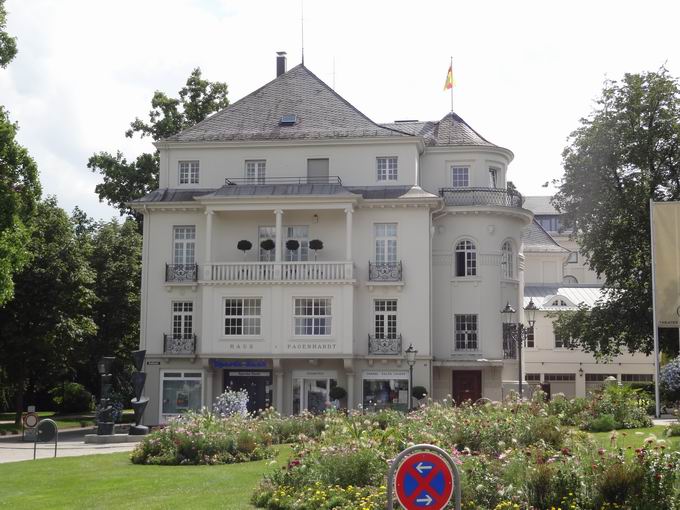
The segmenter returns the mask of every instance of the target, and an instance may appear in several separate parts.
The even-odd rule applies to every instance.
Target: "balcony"
[[[165,281],[169,283],[181,283],[196,282],[198,275],[198,264],[166,264],[165,277]]]
[[[163,336],[163,353],[173,355],[194,355],[196,351],[197,338],[195,334],[185,334],[181,335],[165,334]]]
[[[402,261],[394,262],[383,262],[377,263],[369,261],[369,281],[374,282],[402,282]]]
[[[390,338],[386,338],[379,336],[369,334],[368,337],[369,344],[368,345],[368,355],[387,355],[400,356],[402,353],[402,335],[400,334]]]
[[[349,262],[303,261],[294,261],[292,262],[252,262],[230,263],[214,263],[206,266],[204,279],[215,282],[240,283],[303,283],[344,282],[353,281],[353,264]]]
[[[480,206],[503,207],[521,208],[523,204],[524,200],[522,196],[519,192],[509,189],[489,188],[442,188],[438,191],[440,195],[444,200],[446,206]]]

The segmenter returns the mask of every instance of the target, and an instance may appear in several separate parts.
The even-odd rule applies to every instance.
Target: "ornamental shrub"
[[[235,415],[239,415],[244,417],[248,415],[247,405],[249,398],[247,391],[245,389],[237,390],[226,389],[222,394],[217,397],[213,405],[213,413],[222,418],[227,418]]]
[[[680,355],[662,368],[660,372],[660,388],[665,402],[669,404],[680,402]]]
[[[87,412],[93,410],[93,398],[91,393],[81,384],[73,382],[69,382],[55,387],[49,392],[58,411],[62,413],[68,413]]]

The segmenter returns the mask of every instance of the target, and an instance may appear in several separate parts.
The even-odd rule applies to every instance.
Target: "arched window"
[[[505,241],[502,246],[501,270],[503,278],[510,279],[514,278],[514,257],[512,243],[509,241]]]
[[[570,275],[565,275],[563,278],[563,283],[566,284],[578,284],[578,281],[574,276]]]
[[[476,276],[477,263],[476,262],[476,248],[474,243],[468,239],[458,242],[455,248],[455,276]]]

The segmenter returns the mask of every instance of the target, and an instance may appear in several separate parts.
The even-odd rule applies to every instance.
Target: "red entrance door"
[[[474,402],[482,397],[482,373],[478,370],[466,370],[462,371],[452,371],[452,396],[456,404],[460,404],[468,400]]]

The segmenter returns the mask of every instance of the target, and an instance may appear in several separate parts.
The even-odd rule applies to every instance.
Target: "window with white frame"
[[[491,188],[497,188],[498,186],[498,177],[499,173],[500,173],[498,168],[491,167],[490,169],[489,167],[489,184]]]
[[[161,374],[161,393],[162,397],[161,414],[161,422],[171,417],[190,411],[197,411],[201,409],[203,404],[202,397],[202,373],[194,371],[163,371]]]
[[[397,223],[376,223],[374,226],[375,248],[375,262],[379,264],[382,263],[393,263],[397,261]]]
[[[452,185],[454,188],[459,187],[469,187],[469,168],[464,166],[451,166]]]
[[[535,346],[534,326],[531,326],[527,328],[527,337],[526,344],[527,348],[534,348]]]
[[[224,302],[225,306],[224,332],[225,336],[259,336],[261,332],[262,309],[260,297],[249,297],[247,298],[226,298]]]
[[[179,184],[199,184],[199,161],[195,160],[196,161],[179,161]]]
[[[540,373],[525,373],[525,381],[528,382],[540,383]]]
[[[574,348],[574,342],[569,338],[564,338],[559,335],[556,333],[554,334],[555,342],[555,348],[561,348],[570,349]]]
[[[458,242],[455,248],[455,274],[457,277],[472,276],[476,276],[477,272],[476,249],[475,244],[470,240],[463,240]]]
[[[397,337],[397,299],[376,299],[374,302],[374,333],[376,338],[381,339],[393,339]]]
[[[544,376],[544,382],[571,382],[575,381],[575,373],[545,373]]]
[[[196,232],[195,226],[188,225],[190,226],[173,226],[173,264],[178,265],[191,265],[195,263],[195,254]]]
[[[457,314],[454,316],[455,322],[455,350],[478,350],[478,316],[475,314]]]
[[[563,307],[568,306],[565,300],[561,299],[556,299],[552,301],[552,306],[558,306]]]
[[[327,336],[331,335],[332,314],[330,298],[313,298],[295,298],[294,303],[294,332],[295,336]]]
[[[563,278],[563,282],[564,284],[573,285],[578,284],[578,282],[577,278],[571,275],[565,275]]]
[[[398,157],[377,157],[377,181],[396,181],[398,178]]]
[[[501,262],[502,272],[502,277],[508,279],[514,278],[514,254],[512,244],[510,241],[505,241],[502,246],[502,258]]]
[[[621,381],[626,383],[635,382],[653,382],[653,374],[621,374]]]
[[[193,302],[189,301],[177,301],[172,303],[172,334],[173,338],[190,338],[193,333]]]
[[[248,183],[255,184],[265,184],[266,180],[266,160],[246,160],[245,165],[245,169],[246,179]]]

